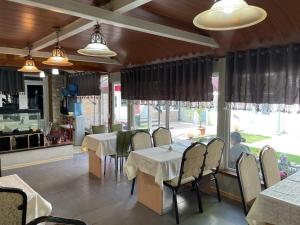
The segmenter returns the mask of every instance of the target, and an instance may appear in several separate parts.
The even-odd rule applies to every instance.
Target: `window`
[[[218,89],[218,85],[219,81],[218,78],[218,74],[214,74],[212,78],[212,82],[214,90],[213,108],[197,108],[185,107],[183,103],[179,103],[179,102],[175,105],[170,106],[169,120],[170,128],[174,140],[178,139],[180,140],[184,139],[188,139],[199,140],[205,138],[210,138],[217,135],[217,119]]]
[[[266,110],[261,112],[257,112],[254,110],[250,111],[238,110],[231,110],[231,127],[230,129],[231,133],[228,166],[230,168],[235,169],[235,162],[240,154],[245,151],[253,153],[258,157],[261,149],[266,145],[270,145],[276,150],[280,168],[290,174],[299,169],[300,169],[300,151],[299,153],[300,146],[298,129],[300,125],[300,114],[293,113],[269,112],[266,105]]]
[[[113,123],[116,124],[123,124],[123,129],[128,130],[128,120],[127,115],[128,117],[128,111],[127,113],[128,108],[127,101],[121,99],[121,84],[119,83],[114,83],[113,86],[113,97],[114,95],[113,104],[113,110],[114,114],[113,119],[114,119]]]
[[[100,115],[99,122],[100,122],[99,124],[108,126],[109,111],[108,106],[109,108],[109,89],[108,80],[108,76],[101,76],[100,82],[101,94],[100,104],[99,105],[100,109],[98,110],[101,112],[97,115]]]
[[[157,104],[151,105],[149,107],[149,111],[150,115],[149,122],[149,127],[151,131],[153,131],[159,127],[166,127],[166,108],[165,104],[155,103]]]
[[[135,104],[133,105],[134,109],[134,128],[137,129],[149,129],[149,105]]]
[[[86,96],[81,99],[83,114],[85,117],[85,126],[87,129],[91,128],[92,125],[96,125],[100,124],[100,119],[99,115],[100,109],[100,100],[99,96]]]

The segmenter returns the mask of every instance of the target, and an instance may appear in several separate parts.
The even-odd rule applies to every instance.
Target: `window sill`
[[[222,169],[224,170],[220,170],[219,173],[224,175],[233,177],[237,177],[237,173],[231,170],[227,169]]]

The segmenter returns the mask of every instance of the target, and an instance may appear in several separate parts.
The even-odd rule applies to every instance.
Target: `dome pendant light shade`
[[[26,60],[24,65],[21,69],[17,70],[20,72],[27,73],[37,73],[41,72],[35,65],[35,63],[30,53],[31,50],[29,46],[29,53],[27,57],[25,58]]]
[[[267,17],[267,13],[264,9],[255,6],[249,5],[243,0],[217,0],[214,4],[210,9],[203,12],[199,14],[194,18],[193,23],[196,27],[207,30],[214,30],[218,31],[231,30],[243,28],[255,25],[263,21]]]
[[[98,24],[96,25],[95,26],[94,32],[91,36],[91,39],[89,44],[84,48],[77,51],[80,54],[88,56],[101,57],[113,57],[117,55],[117,53],[109,49],[105,40],[100,30],[100,25]]]
[[[52,51],[52,56],[50,57],[46,60],[41,63],[52,66],[71,66],[74,64],[70,62],[64,51],[62,47],[60,46],[59,41],[59,28],[57,28],[57,42],[53,50]]]
[[[52,56],[47,59],[48,60],[43,61],[43,64],[54,66],[71,66],[74,64],[70,62],[69,62],[68,58],[65,54],[64,51],[61,46],[60,46],[58,42],[52,52]]]

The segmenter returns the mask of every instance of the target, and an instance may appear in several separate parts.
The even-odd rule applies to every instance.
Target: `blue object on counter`
[[[78,116],[82,115],[82,103],[80,102],[75,102],[74,105],[74,116]]]

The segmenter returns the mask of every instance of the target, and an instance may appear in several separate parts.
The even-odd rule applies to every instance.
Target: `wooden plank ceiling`
[[[296,42],[300,42],[300,15],[299,11],[298,0],[291,0],[287,1],[277,0],[247,0],[248,3],[262,7],[268,12],[268,16],[265,21],[253,27],[232,31],[214,32],[201,30],[193,26],[192,21],[195,15],[209,8],[213,4],[214,0],[152,0],[152,1],[129,12],[126,15],[200,34],[212,37],[219,44],[220,48],[216,49],[157,36],[113,26],[112,25],[102,24],[102,30],[110,48],[118,53],[117,59],[123,66],[89,63],[75,62],[75,66],[69,69],[80,70],[117,71],[128,65],[135,65],[149,63],[155,61],[175,58],[193,55],[210,54],[217,56],[223,56],[229,51],[243,50],[251,48],[265,47]],[[24,48],[28,42],[34,42],[48,35],[53,32],[52,26],[64,26],[73,22],[78,18],[58,13],[14,3],[6,1],[0,1],[0,47]],[[76,54],[77,49],[84,47],[88,43],[92,28],[60,42],[69,54]],[[15,56],[0,55],[0,66],[21,66],[23,62],[21,57]],[[80,2],[87,4],[101,6],[107,4],[110,0],[80,0]],[[37,59],[37,65],[43,68],[45,67],[40,63],[41,59]],[[44,51],[50,51],[52,47],[47,47]]]

